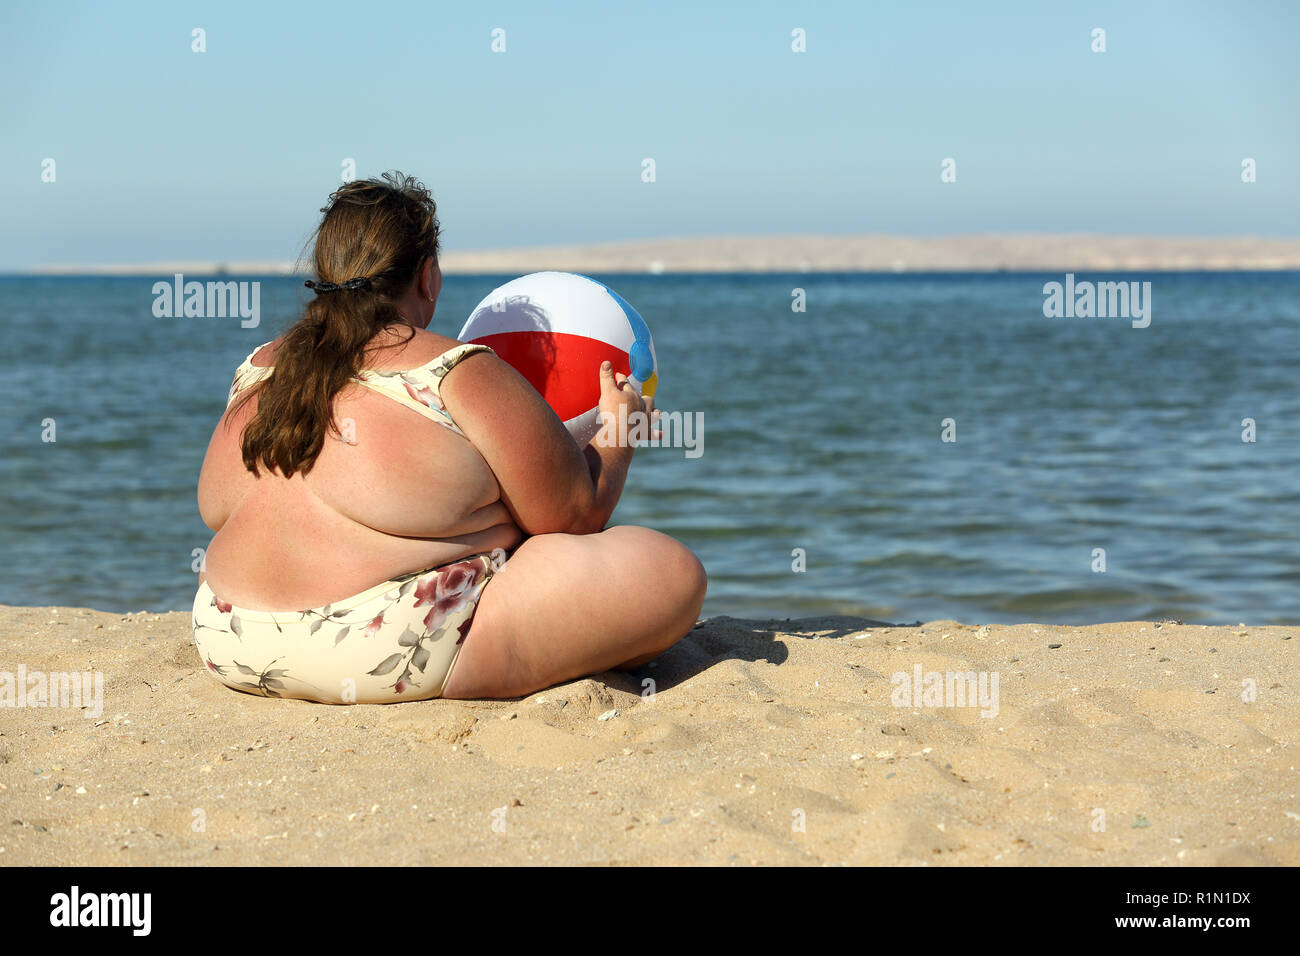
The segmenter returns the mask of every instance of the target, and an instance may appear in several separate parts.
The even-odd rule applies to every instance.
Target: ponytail
[[[240,437],[243,464],[257,476],[261,464],[289,479],[296,472],[309,473],[323,448],[327,431],[338,433],[333,414],[333,398],[361,371],[369,342],[386,327],[411,325],[394,304],[409,287],[427,259],[437,260],[439,227],[434,200],[418,181],[398,174],[385,174],[382,179],[351,182],[334,193],[317,233],[314,256],[318,281],[310,284],[318,293],[282,339],[272,374],[243,393],[235,409],[256,394],[259,406]]]

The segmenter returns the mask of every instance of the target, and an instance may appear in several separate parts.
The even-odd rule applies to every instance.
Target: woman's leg
[[[665,535],[641,527],[619,526],[591,535],[545,534],[527,539],[488,583],[480,599],[472,626],[442,696],[461,699],[519,697],[567,680],[619,667],[646,663],[685,635],[697,620],[707,582],[702,564],[685,546]]]

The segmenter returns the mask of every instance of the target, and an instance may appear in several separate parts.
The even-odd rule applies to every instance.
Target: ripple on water
[[[1300,417],[1295,324],[1300,318],[1300,275],[1162,275],[1159,334],[1138,334],[1101,323],[1044,320],[1040,276],[620,276],[607,279],[648,318],[661,364],[660,408],[704,413],[703,457],[668,448],[639,451],[615,520],[657,527],[683,540],[700,555],[711,577],[704,613],[786,617],[841,613],[880,618],[1063,622],[1169,617],[1207,622],[1282,621],[1300,617],[1300,534],[1294,521]],[[263,325],[251,331],[221,320],[158,322],[151,317],[151,279],[0,279],[0,316],[10,352],[28,358],[0,369],[0,397],[14,425],[0,433],[0,603],[86,605],[114,610],[187,609],[195,586],[190,554],[210,537],[195,511],[194,483],[236,364],[290,321],[306,295],[295,278],[263,278]],[[438,311],[448,332],[500,279],[448,276]],[[790,313],[792,286],[807,290],[809,313]],[[1258,441],[1241,442],[1242,418],[1258,422]],[[41,421],[58,422],[58,442],[41,442]],[[955,420],[957,442],[941,441],[941,422]],[[1106,549],[1106,572],[1092,570],[1097,548]],[[154,360],[141,355],[146,330]],[[64,335],[46,334],[56,316]]]

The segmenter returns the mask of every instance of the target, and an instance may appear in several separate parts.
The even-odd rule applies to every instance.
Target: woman
[[[203,464],[198,493],[201,517],[214,532],[194,606],[195,642],[210,672],[227,685],[254,693],[338,703],[520,696],[578,676],[645,664],[686,634],[697,618],[705,590],[705,571],[691,552],[672,538],[640,527],[605,527],[621,493],[633,448],[617,446],[614,429],[581,450],[537,392],[495,353],[428,330],[442,285],[436,203],[417,180],[390,173],[381,179],[349,183],[334,193],[316,234],[314,298],[288,333],[254,351],[239,368]],[[649,410],[630,384],[606,364],[599,369],[601,410],[613,415]]]

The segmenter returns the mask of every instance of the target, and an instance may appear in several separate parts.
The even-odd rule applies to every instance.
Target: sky
[[[0,2],[0,272],[48,264],[297,258],[350,158],[360,178],[397,168],[424,179],[437,197],[445,250],[701,235],[1058,233],[1297,236],[1300,226],[1300,5],[1294,2],[855,2],[351,3]],[[1242,183],[1242,160],[1255,160],[1256,182]],[[956,182],[942,182],[943,160],[955,160]],[[1095,28],[1105,29],[1105,53],[1093,52]],[[794,30],[804,30],[806,53],[792,51]],[[203,29],[206,52],[193,51],[195,28]],[[654,160],[654,182],[642,181],[646,158]],[[504,31],[505,52],[491,49],[497,29]]]

